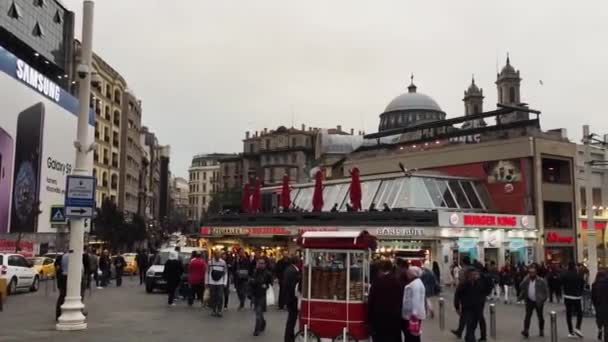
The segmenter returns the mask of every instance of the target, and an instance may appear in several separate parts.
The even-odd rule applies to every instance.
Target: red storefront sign
[[[564,236],[559,234],[555,232],[551,232],[547,233],[546,238],[547,242],[554,243],[571,243],[575,240],[572,236]]]
[[[291,230],[285,227],[201,227],[200,232],[201,235],[223,236],[223,235],[238,236],[246,236],[271,235],[290,235],[292,234]]]
[[[607,221],[594,221],[594,226],[596,230],[605,230],[608,223]],[[585,219],[585,221],[581,221],[581,225],[583,229],[587,229],[588,227],[588,223]]]
[[[13,240],[0,239],[0,253],[6,253],[8,254],[15,253],[17,248],[17,241]],[[19,247],[20,251],[17,253],[27,257],[34,257],[34,246],[33,242],[21,240],[19,243]]]
[[[513,227],[517,226],[517,216],[507,216],[485,215],[469,215],[465,214],[463,217],[463,222],[465,226],[496,226]]]

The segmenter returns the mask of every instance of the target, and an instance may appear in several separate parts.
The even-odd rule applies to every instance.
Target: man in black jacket
[[[392,271],[392,263],[386,259],[378,262],[379,274],[377,279],[370,289],[368,300],[368,320],[370,327],[370,331],[374,341],[385,342],[402,342],[401,338],[403,322],[402,317],[402,299],[404,290],[396,276]]]
[[[466,327],[465,342],[476,342],[475,333],[477,326],[483,315],[483,309],[487,294],[487,286],[480,278],[480,274],[479,270],[473,269],[467,274],[466,280],[458,286],[454,298],[454,306],[456,310],[464,319]]]
[[[568,337],[573,338],[577,337],[582,338],[584,337],[581,331],[582,321],[583,316],[582,309],[582,294],[584,289],[585,283],[583,275],[575,266],[574,262],[569,262],[568,269],[563,275],[561,281],[564,289],[563,296],[566,309],[566,316],[569,333]],[[573,329],[572,320],[573,313],[577,318],[575,330]]]
[[[602,340],[604,337],[604,342],[608,342],[608,275],[606,272],[600,271],[597,275],[594,283],[592,287],[592,300],[596,313],[596,321],[598,328],[598,340]]]
[[[252,297],[253,295],[254,308],[256,320],[255,321],[254,336],[258,336],[266,327],[266,322],[264,318],[264,313],[266,310],[266,299],[268,289],[272,287],[273,280],[272,273],[267,268],[266,260],[263,258],[258,258],[255,271],[250,282]]]
[[[285,250],[281,259],[277,262],[274,270],[275,272],[275,276],[279,283],[279,290],[278,309],[282,311],[285,307],[285,296],[286,294],[284,290],[283,281],[284,272],[289,265],[289,258],[288,251]]]
[[[248,256],[241,247],[236,256],[235,256],[232,269],[234,273],[233,278],[235,287],[239,301],[239,305],[238,309],[241,310],[244,308],[245,301],[247,296],[247,286],[251,272],[251,262]]]
[[[284,292],[284,300],[288,313],[284,337],[284,342],[294,342],[295,340],[294,330],[297,322],[298,310],[298,297],[296,292],[299,289],[301,281],[301,270],[297,267],[298,259],[295,257],[287,259],[289,264],[284,271],[281,288]]]

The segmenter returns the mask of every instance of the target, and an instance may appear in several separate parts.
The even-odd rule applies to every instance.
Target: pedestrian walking
[[[99,268],[101,272],[101,287],[97,288],[102,288],[108,286],[111,274],[111,260],[109,255],[109,251],[107,249],[103,251],[102,255],[99,260]]]
[[[230,295],[230,284],[234,282],[233,273],[233,263],[234,263],[233,259],[231,255],[225,252],[223,253],[222,254],[222,259],[226,262],[227,270],[226,276],[227,276],[227,283],[224,287],[224,309],[227,310],[228,308],[229,301]]]
[[[89,265],[88,271],[89,271],[86,277],[87,285],[86,287],[90,290],[92,285],[92,281],[95,280],[95,286],[98,287],[99,285],[99,278],[98,274],[99,262],[95,249],[91,248],[90,247],[88,255]]]
[[[145,282],[146,273],[149,265],[148,262],[149,262],[149,258],[145,249],[140,249],[142,250],[138,250],[135,259],[138,269],[139,281],[140,279],[140,285],[143,285]]]
[[[466,331],[465,338],[465,342],[476,342],[475,331],[483,315],[483,311],[486,295],[487,287],[480,279],[480,272],[473,268],[467,275],[464,281],[460,284],[455,293],[454,298],[454,306],[456,310],[464,319]],[[451,332],[460,337],[461,332],[453,331]]]
[[[393,266],[391,262],[387,260],[381,260],[378,264],[378,277],[376,281],[370,288],[368,300],[368,315],[371,335],[374,342],[401,342],[402,326],[402,300],[404,287],[400,286],[399,282],[393,271]]]
[[[168,306],[175,306],[175,302],[176,290],[181,280],[181,277],[184,271],[183,264],[179,259],[178,253],[175,251],[170,251],[168,260],[165,263],[163,273],[163,277],[167,284],[168,300]]]
[[[66,253],[57,256],[55,260],[55,265],[57,282],[57,286],[59,293],[56,305],[55,319],[58,320],[62,312],[61,306],[64,304],[67,293],[67,287],[69,264],[69,256],[74,252],[71,250]],[[84,293],[86,289],[86,282],[85,275],[90,272],[89,269],[89,261],[88,254],[83,253],[82,258],[83,267],[81,276],[81,290],[80,292],[81,300],[84,301]],[[83,309],[83,314],[87,314],[86,313]]]
[[[598,328],[598,340],[608,342],[608,275],[604,270],[597,273],[596,279],[592,286],[592,299],[596,314],[596,321]]]
[[[561,275],[558,266],[552,266],[549,271],[547,275],[547,280],[549,288],[549,300],[552,304],[554,301],[554,296],[556,302],[559,303],[561,302],[562,293],[561,288],[562,288],[561,279]]]
[[[575,266],[574,262],[569,262],[567,271],[563,275],[561,280],[563,287],[563,296],[566,309],[566,317],[569,334],[568,335],[569,338],[574,338],[576,337],[583,338],[584,336],[581,331],[583,315],[582,310],[582,296],[585,284],[585,281],[582,273]],[[576,325],[573,329],[572,319],[573,315],[576,315]]]
[[[213,258],[208,262],[208,270],[207,283],[209,287],[210,295],[210,306],[212,310],[211,315],[217,317],[222,317],[224,287],[227,286],[227,266],[225,261],[220,256],[220,251],[216,250],[213,254]]]
[[[278,280],[279,290],[278,309],[282,311],[285,307],[285,298],[286,294],[283,288],[282,279],[283,281],[284,272],[289,265],[289,255],[287,250],[284,250],[282,257],[276,264],[274,271],[276,279]]]
[[[126,262],[120,251],[119,251],[114,260],[114,264],[116,279],[116,285],[117,287],[121,287],[122,283],[122,279]]]
[[[239,301],[239,305],[238,309],[241,310],[244,308],[246,297],[247,299],[247,288],[250,276],[250,262],[249,257],[242,248],[240,248],[234,260],[233,272],[234,270],[233,280]]]
[[[458,279],[459,283],[455,285],[458,289],[458,286],[466,281],[469,273],[474,269],[471,263],[469,256],[464,256],[462,260],[462,266],[458,265],[458,272],[455,278]],[[464,314],[459,316],[459,321],[457,329],[451,330],[452,333],[460,339],[466,327],[466,323]]]
[[[301,273],[300,269],[297,265],[298,261],[298,257],[291,257],[288,262],[289,264],[285,269],[283,275],[283,283],[285,295],[284,302],[287,309],[288,313],[284,337],[284,342],[294,342],[295,340],[294,330],[297,322],[298,312],[298,293],[301,286]]]
[[[188,302],[189,306],[192,306],[196,296],[200,301],[202,307],[203,303],[205,283],[205,278],[207,271],[207,265],[206,261],[202,258],[201,254],[195,251],[193,252],[194,256],[191,260],[188,266],[188,281],[190,289],[188,298]]]
[[[250,283],[254,306],[255,318],[255,324],[253,336],[260,336],[258,335],[266,329],[266,322],[264,317],[264,313],[266,310],[266,305],[267,291],[272,288],[273,278],[272,274],[267,268],[267,264],[266,259],[262,258],[257,260],[256,269]]]
[[[503,268],[500,273],[499,280],[499,284],[503,291],[504,301],[505,304],[510,304],[510,296],[513,292],[514,278],[514,269],[511,265],[507,264]]]
[[[520,295],[519,300],[525,302],[525,311],[524,328],[521,333],[524,338],[528,338],[531,319],[534,312],[536,312],[538,321],[539,331],[539,336],[544,337],[544,315],[543,311],[544,305],[548,298],[549,288],[546,280],[539,276],[536,266],[533,265],[528,268],[528,274],[524,279],[520,285]]]
[[[434,312],[430,298],[431,298],[439,294],[441,290],[439,283],[434,273],[428,268],[426,263],[422,269],[422,273],[420,279],[425,287],[426,309],[429,317],[434,319]]]
[[[441,285],[441,275],[439,263],[436,261],[434,261],[432,265],[433,274],[434,274],[436,279],[437,279],[438,284]]]
[[[460,282],[459,277],[461,269],[461,268],[457,261],[454,261],[454,263],[451,268],[451,271],[452,285],[455,289],[456,288]]]
[[[407,274],[410,281],[408,285],[405,285],[402,302],[402,317],[404,321],[404,335],[405,337],[404,342],[421,342],[422,321],[426,319],[426,309],[425,288],[420,278],[422,274],[422,269],[416,266],[412,266],[408,268]]]

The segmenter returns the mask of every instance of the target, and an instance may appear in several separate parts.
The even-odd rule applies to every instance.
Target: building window
[[[542,158],[542,172],[543,182],[550,183],[571,184],[570,161],[566,160],[555,159],[547,158]]]
[[[480,113],[479,105],[475,104],[473,107],[473,113],[476,114]]]
[[[206,180],[207,178],[207,173],[205,172],[202,173],[203,177],[203,180]]]
[[[515,89],[514,87],[510,87],[509,90],[509,97],[510,103],[514,103],[515,101]]]
[[[18,5],[14,2],[13,2],[10,7],[8,12],[8,16],[14,19],[20,19],[22,15],[21,14],[21,10]]]
[[[204,196],[202,198],[203,200],[202,203],[204,207],[206,204],[206,196]]]
[[[120,91],[119,90],[115,90],[114,93],[114,102],[120,105],[121,101],[121,97],[122,95]]]
[[[38,7],[43,7],[45,4],[45,0],[34,0],[34,5]]]
[[[561,202],[543,201],[544,226],[547,228],[564,228],[571,229],[573,225],[572,218],[572,204],[569,202]]]
[[[254,153],[254,144],[253,143],[249,145],[250,149],[250,153]]]
[[[120,125],[120,112],[116,110],[114,112],[114,116],[113,121],[115,126],[119,127]]]
[[[59,11],[60,10],[57,10],[54,16],[53,21],[58,24],[62,24],[63,20],[61,15]]]
[[[106,85],[106,90],[105,94],[107,98],[111,99],[112,97],[111,91],[111,87],[108,83],[108,85]]]
[[[33,29],[32,34],[36,37],[41,37],[45,34],[44,33],[42,29],[42,28],[38,22],[37,21]]]
[[[114,173],[111,177],[111,188],[112,190],[116,190],[118,187],[118,176],[115,174]]]
[[[292,154],[291,157],[291,162],[295,164],[297,163],[297,156],[296,154]]]

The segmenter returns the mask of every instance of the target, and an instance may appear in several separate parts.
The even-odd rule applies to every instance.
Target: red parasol
[[[251,212],[256,213],[260,212],[261,210],[261,183],[259,178],[255,179],[254,187],[254,191],[252,195],[251,204]]]
[[[290,195],[289,176],[284,174],[283,179],[281,198],[281,207],[282,205],[284,211],[286,211],[290,208],[291,202]]]
[[[315,180],[314,191],[312,200],[313,210],[314,212],[318,212],[322,211],[323,205],[324,204],[323,197],[322,171],[318,171],[315,175]]]
[[[247,182],[244,186],[242,194],[241,205],[241,211],[244,213],[249,213],[251,210],[251,199],[250,188],[250,184]]]
[[[352,204],[354,211],[358,211],[362,209],[361,201],[362,197],[362,192],[359,171],[356,167],[351,170],[350,198],[351,204]]]

